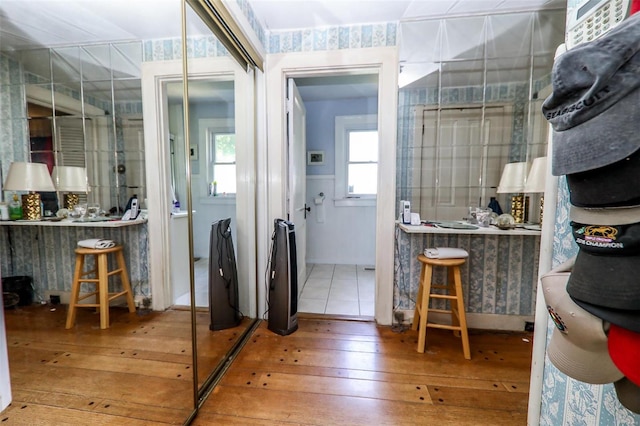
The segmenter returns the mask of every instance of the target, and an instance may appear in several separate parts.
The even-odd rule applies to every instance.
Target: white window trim
[[[209,167],[209,160],[212,155],[209,140],[209,133],[235,133],[235,126],[234,119],[230,118],[219,118],[215,119],[199,119],[199,127],[200,141],[204,142],[206,153],[205,158],[201,160],[200,167],[204,167],[206,171],[206,179],[207,184],[201,189],[200,198],[200,202],[204,204],[230,204],[235,200],[236,194],[228,194],[223,197],[213,197],[208,195],[208,184],[212,178],[212,172]],[[236,148],[236,174],[237,172],[237,146]],[[237,142],[237,134],[236,136],[236,144]]]
[[[364,115],[337,116],[335,119],[335,193],[334,206],[376,206],[377,195],[348,196],[346,189],[347,187],[347,160],[348,156],[347,151],[348,146],[346,136],[348,131],[353,130],[378,130],[378,119],[377,114],[368,114]]]

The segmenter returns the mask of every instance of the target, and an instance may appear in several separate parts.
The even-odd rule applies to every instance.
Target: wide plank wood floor
[[[398,331],[369,322],[336,320],[324,318],[300,317],[299,330],[288,336],[279,336],[269,331],[264,321],[233,363],[227,373],[201,408],[192,425],[279,425],[286,424],[309,425],[525,425],[526,421],[532,340],[532,333],[503,333],[471,331],[472,360],[464,360],[460,340],[447,331],[428,329],[427,352],[420,354],[416,351],[417,333],[411,330]]]
[[[472,361],[464,360],[460,340],[447,331],[429,329],[426,353],[416,353],[417,333],[411,330],[396,330],[369,322],[300,315],[298,330],[289,336],[280,336],[267,329],[267,322],[261,323],[201,408],[193,423],[199,425],[526,425],[526,419],[532,339],[531,333],[471,332]],[[64,308],[51,313],[48,307],[6,311],[10,368],[14,402],[0,416],[0,425],[70,425],[101,424],[128,425],[181,424],[192,410],[190,317],[187,311],[170,311],[140,316],[112,308],[112,325],[108,331],[98,329],[96,314],[80,309],[77,328],[64,331]],[[221,358],[227,347],[215,344],[203,320],[197,341],[203,357],[199,365],[202,374]],[[231,343],[239,333],[237,329],[216,335]]]
[[[125,308],[110,307],[110,328],[102,331],[99,327],[99,315],[92,309],[78,309],[76,324],[72,330],[65,330],[66,306],[59,306],[53,311],[50,306],[35,305],[5,310],[8,349],[13,403],[0,414],[0,424],[41,425],[87,425],[91,424],[136,425],[183,424],[194,409],[191,325],[191,313],[185,310],[171,310],[140,315],[128,312]],[[237,328],[210,332],[208,328],[208,313],[200,311],[197,315],[198,353],[198,373],[200,384],[224,356],[248,324],[247,319]]]

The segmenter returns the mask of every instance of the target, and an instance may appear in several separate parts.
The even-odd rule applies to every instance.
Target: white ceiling
[[[180,0],[0,0],[0,50],[9,52],[40,47],[54,47],[105,42],[142,40],[180,36]],[[306,28],[396,21],[402,23],[417,22],[424,19],[558,8],[566,8],[566,0],[248,0],[260,22],[270,31],[277,31]],[[400,63],[411,61],[409,53],[424,44],[423,33],[413,36],[406,34],[400,35]],[[194,18],[188,20],[188,34],[201,34],[210,33],[208,29],[195,18],[195,13],[189,12]],[[319,96],[327,97],[331,92],[328,87],[320,89],[316,80],[308,89],[302,89],[303,94],[314,92],[314,100]],[[459,46],[460,51],[471,50],[478,41],[478,34],[461,37],[468,46]],[[513,22],[510,34],[505,30],[506,37],[518,37],[518,22]],[[344,84],[330,83],[338,88],[343,97],[349,96]],[[359,77],[351,76],[352,82]],[[376,84],[369,82],[370,89]]]
[[[0,50],[19,50],[27,48],[82,44],[108,41],[137,40],[180,36],[180,0],[1,0],[0,5]],[[514,11],[535,10],[566,7],[566,0],[248,0],[258,18],[268,30],[274,31],[287,29],[397,21],[407,21],[428,18]]]
[[[567,0],[248,0],[257,16],[271,31],[330,26],[424,19],[517,11],[528,11],[566,7]]]

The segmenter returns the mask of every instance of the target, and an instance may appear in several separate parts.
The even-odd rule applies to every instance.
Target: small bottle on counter
[[[10,202],[9,207],[9,219],[12,220],[18,220],[22,219],[22,207],[17,194],[15,192],[13,195],[13,200]]]
[[[0,205],[0,220],[7,221],[10,219],[9,216],[9,209],[7,203],[1,202]]]

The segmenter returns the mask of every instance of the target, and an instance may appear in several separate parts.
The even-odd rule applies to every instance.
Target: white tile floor
[[[307,271],[308,277],[301,292],[297,311],[305,313],[315,313],[358,316],[374,316],[375,272],[372,268],[356,265],[307,264]]]
[[[314,313],[357,316],[374,316],[375,270],[359,265],[307,264],[307,278],[299,298],[298,311],[304,313]],[[194,265],[196,300],[196,307],[208,307],[208,258],[200,258]],[[190,306],[190,295],[186,293],[176,299],[175,304]]]

